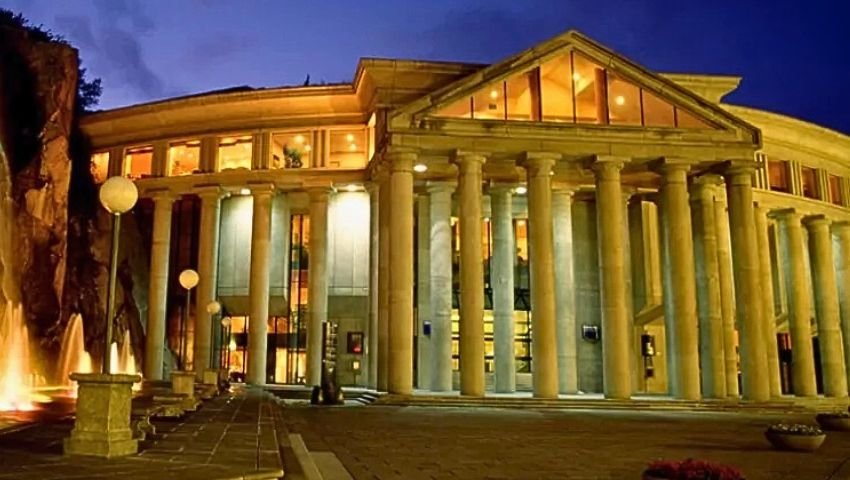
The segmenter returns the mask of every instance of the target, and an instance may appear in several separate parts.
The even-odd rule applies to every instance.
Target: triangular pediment
[[[423,117],[470,120],[536,122],[588,125],[602,125],[701,130],[734,130],[758,143],[759,134],[757,129],[696,94],[659,75],[619,55],[575,31],[569,31],[496,64],[491,65],[396,110],[392,116],[397,119],[407,119],[413,124]]]

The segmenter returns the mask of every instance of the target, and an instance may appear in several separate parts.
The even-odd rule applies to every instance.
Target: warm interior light
[[[252,192],[249,191],[251,190],[247,188],[243,188],[240,190],[240,194],[243,195],[248,195]]]
[[[625,104],[625,98],[621,95],[615,97],[615,103],[619,106],[621,106]]]
[[[349,150],[354,151],[356,151],[357,147],[357,145],[353,143],[352,142],[349,146]]]
[[[527,193],[527,188],[524,186],[519,186],[515,188],[515,193],[522,195]]]
[[[353,142],[354,140],[354,135],[350,133],[346,135],[346,140],[349,142]]]
[[[581,76],[580,74],[576,72],[577,73],[573,73],[572,77],[575,82],[577,82],[581,80]]]
[[[413,168],[415,172],[420,173],[426,172],[428,168],[427,165],[423,164],[419,163],[421,164],[415,164]]]
[[[524,221],[526,220],[519,219],[521,220],[517,220],[518,227],[519,226],[524,226],[526,222]]]
[[[311,152],[312,148],[311,145],[308,144],[303,147],[303,148],[305,152]]]
[[[491,220],[487,217],[486,217],[482,220],[486,223],[489,223],[490,221]]]
[[[490,98],[495,100],[496,99],[497,99],[499,95],[497,89],[496,91],[495,89],[490,91]]]
[[[299,144],[299,145],[304,143],[304,136],[299,134],[300,135],[296,135],[294,138],[295,143]]]
[[[358,185],[354,184],[350,184],[346,186],[345,189],[348,192],[355,192],[359,191],[360,187]]]

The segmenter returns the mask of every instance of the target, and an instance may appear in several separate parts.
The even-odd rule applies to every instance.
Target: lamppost
[[[181,323],[181,341],[180,350],[182,369],[186,371],[186,360],[188,315],[191,302],[191,290],[196,287],[199,281],[199,275],[194,269],[185,269],[180,274],[178,279],[181,286],[186,290],[185,303]]]
[[[119,176],[115,176],[108,179],[100,188],[99,199],[102,205],[112,215],[112,234],[107,296],[106,327],[104,342],[104,356],[102,364],[102,373],[107,374],[111,372],[111,349],[115,304],[115,298],[120,230],[120,216],[133,208],[138,199],[138,190],[134,183],[129,179]]]
[[[217,346],[215,340],[215,332],[216,326],[215,317],[221,310],[221,304],[215,300],[206,305],[206,310],[210,315],[210,337],[211,343],[209,351],[209,363],[208,361],[209,368],[213,368],[215,355],[215,351]]]
[[[226,316],[221,321],[221,325],[223,330],[222,335],[223,335],[222,346],[222,353],[225,355],[222,362],[222,367],[229,370],[230,362],[230,334],[231,318]],[[228,374],[229,377],[229,371]]]

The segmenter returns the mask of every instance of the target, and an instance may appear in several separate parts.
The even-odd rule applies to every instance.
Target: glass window
[[[329,132],[330,138],[330,150],[328,159],[329,167],[336,168],[364,168],[367,162],[366,154],[367,150],[367,133],[365,128],[347,130],[333,130]]]
[[[512,77],[505,81],[507,101],[507,119],[524,121],[535,120],[539,120],[539,108],[540,96],[538,88],[538,70],[535,69],[530,72]]]
[[[199,172],[200,166],[200,141],[195,140],[185,142],[173,143],[169,146],[167,176],[177,176],[188,175]]]
[[[123,167],[123,173],[127,178],[136,179],[150,176],[152,171],[152,164],[153,150],[151,146],[146,146],[142,147],[138,147],[126,150]]]
[[[250,136],[230,137],[225,137],[219,140],[219,144],[218,161],[219,171],[231,169],[250,169],[252,162],[252,137]]]
[[[272,135],[272,155],[269,168],[273,169],[286,168],[310,168],[314,165],[313,158],[314,147],[312,143],[313,137],[312,132],[308,131],[300,131],[296,132],[289,132]]]
[[[818,198],[817,191],[816,172],[814,168],[802,166],[801,169],[803,195],[808,198]]]
[[[710,126],[689,112],[678,107],[676,107],[676,113],[677,127],[681,128],[706,129],[712,128]]]
[[[471,104],[472,102],[470,97],[463,97],[463,98],[438,111],[435,115],[445,117],[472,118],[472,108]]]
[[[768,160],[768,166],[769,186],[770,190],[775,191],[790,193],[790,185],[788,179],[788,162],[781,160]]]
[[[603,69],[583,56],[578,54],[573,54],[573,74],[572,74],[575,96],[576,121],[579,123],[599,123],[600,116],[599,115],[600,107],[605,104],[597,100],[602,98],[602,93],[604,93],[604,83],[600,85],[599,80],[605,78],[605,73]]]
[[[608,101],[609,123],[617,125],[636,125],[640,126],[642,122],[641,114],[640,91],[638,87],[612,73],[607,74],[608,88]]]
[[[473,108],[473,118],[478,119],[506,119],[505,106],[505,88],[503,82],[499,82],[477,92],[472,96]]]
[[[829,184],[831,196],[831,203],[838,205],[843,205],[843,198],[841,188],[841,177],[834,175],[829,175]]]
[[[644,126],[657,127],[675,127],[674,107],[670,104],[662,100],[654,94],[645,90],[641,90],[644,122]]]
[[[109,152],[99,152],[93,154],[91,157],[91,163],[90,168],[95,183],[101,183],[108,178],[109,158]]]
[[[542,115],[544,121],[561,122],[574,122],[572,82],[573,75],[570,55],[561,55],[541,65],[540,72]]]

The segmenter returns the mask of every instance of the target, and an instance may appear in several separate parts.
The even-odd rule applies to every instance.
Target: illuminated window
[[[834,175],[829,175],[829,185],[831,196],[831,203],[838,205],[843,205],[843,198],[841,188],[841,177]]]
[[[123,166],[123,173],[126,178],[137,179],[150,176],[152,171],[152,164],[153,150],[151,146],[146,146],[128,149],[125,154]]]
[[[803,196],[810,198],[818,198],[817,184],[816,179],[816,172],[814,168],[802,166],[801,169]]]
[[[199,171],[200,159],[200,142],[197,140],[178,143],[173,143],[169,146],[168,155],[168,159],[167,176],[173,176],[190,175]]]
[[[473,118],[478,119],[506,119],[505,92],[504,84],[500,82],[478,91],[472,96],[473,110]]]
[[[219,166],[218,170],[222,171],[230,169],[250,169],[252,162],[252,136],[241,136],[239,137],[227,137],[220,139],[219,143],[218,162]]]
[[[531,72],[509,78],[505,83],[505,88],[507,112],[507,120],[539,120],[539,104],[540,98],[539,91],[538,70],[532,70]]]
[[[788,162],[780,160],[768,160],[768,173],[770,190],[775,191],[789,193],[791,192],[790,183],[788,180]]]
[[[644,126],[657,127],[675,127],[675,120],[674,107],[670,104],[662,100],[652,93],[645,90],[641,90],[644,121]]]
[[[608,101],[609,123],[617,125],[642,125],[641,108],[640,89],[636,86],[611,73],[607,75],[608,86],[607,90],[608,94]]]
[[[689,112],[678,107],[676,107],[676,119],[678,128],[697,129],[706,129],[713,128]]]
[[[90,166],[92,175],[95,183],[101,183],[108,178],[109,166],[109,152],[100,152],[92,154],[91,158],[91,164]]]
[[[604,97],[604,82],[599,83],[605,76],[604,69],[582,56],[574,53],[573,58],[574,71],[573,79],[575,99],[576,119],[577,123],[600,123],[600,110],[604,111],[603,104],[598,100]]]
[[[272,156],[270,166],[271,169],[287,168],[309,168],[313,166],[313,155],[314,149],[312,132],[308,131],[300,131],[296,132],[288,132],[273,135],[272,150]]]
[[[464,97],[446,107],[436,112],[436,116],[447,117],[472,118],[472,101],[471,97]]]
[[[364,168],[367,162],[366,154],[367,150],[367,133],[365,128],[360,128],[349,130],[333,130],[329,132],[330,138],[330,150],[328,158],[329,166],[333,168]]]
[[[541,65],[540,70],[542,117],[544,121],[561,122],[574,122],[573,91],[573,72],[570,55],[561,55]]]

